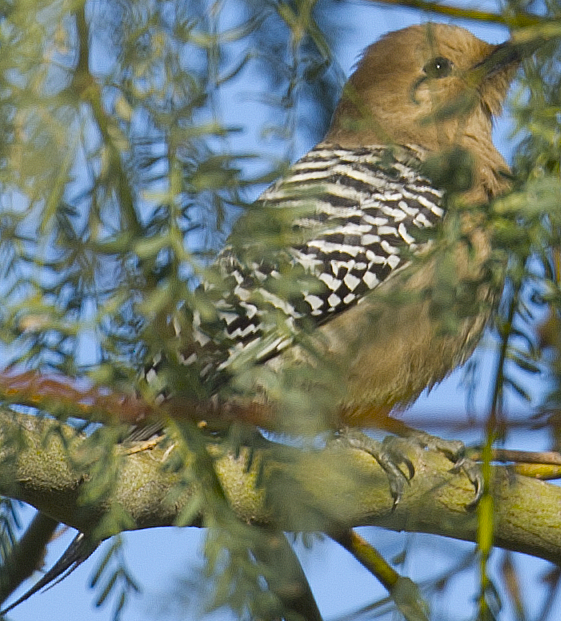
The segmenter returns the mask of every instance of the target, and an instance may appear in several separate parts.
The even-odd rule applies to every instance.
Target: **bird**
[[[465,29],[454,25],[430,22],[390,32],[366,49],[344,88],[325,138],[288,169],[237,222],[224,249],[220,252],[194,296],[202,303],[171,318],[177,347],[152,357],[142,374],[143,394],[149,393],[168,415],[183,415],[187,401],[201,420],[242,421],[273,431],[299,433],[330,429],[385,428],[393,413],[412,403],[423,391],[436,385],[471,355],[489,319],[493,296],[485,272],[491,251],[490,235],[475,209],[508,191],[511,181],[509,167],[493,143],[492,128],[523,55],[511,41],[497,45],[484,42]],[[95,547],[81,533],[53,568],[6,612],[86,559]],[[446,314],[437,312],[442,247],[454,266],[452,296],[444,301],[459,307],[468,300],[453,329],[446,329]],[[203,397],[191,398],[173,384],[183,374],[199,378]],[[457,218],[461,232],[453,248],[447,247],[443,231],[449,218]],[[367,449],[392,474],[392,464],[376,444],[366,442]],[[283,394],[285,386],[295,386],[296,393]],[[284,385],[275,380],[281,375],[288,377]]]
[[[493,118],[498,115],[521,57],[518,49],[510,44],[490,45],[459,26],[429,23],[391,32],[368,48],[345,86],[326,137],[287,171],[238,221],[227,244],[211,268],[209,281],[200,288],[204,302],[215,310],[203,319],[197,310],[177,331],[177,356],[159,357],[146,373],[145,380],[168,399],[166,366],[179,376],[190,366],[219,399],[200,408],[201,416],[248,421],[276,431],[301,430],[301,407],[290,417],[286,403],[259,379],[265,372],[284,373],[291,367],[336,370],[321,386],[330,396],[325,419],[313,412],[312,431],[328,426],[378,427],[389,414],[414,402],[422,391],[435,385],[470,356],[489,318],[489,292],[482,281],[491,247],[488,232],[469,211],[461,220],[462,237],[453,253],[456,287],[469,282],[475,291],[470,301],[476,310],[464,313],[456,330],[447,331],[438,315],[434,298],[439,260],[434,249],[451,203],[480,207],[509,189],[510,169],[492,140]],[[167,400],[171,412],[185,410],[180,394]],[[386,300],[404,294],[410,297],[398,304]]]

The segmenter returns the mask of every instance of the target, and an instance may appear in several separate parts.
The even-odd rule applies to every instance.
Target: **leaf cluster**
[[[342,31],[339,2],[237,0],[226,2],[50,2],[22,1],[7,5],[0,26],[0,295],[0,333],[10,366],[59,373],[130,394],[138,391],[149,399],[169,385],[178,393],[199,397],[209,394],[197,368],[186,369],[178,355],[178,330],[188,343],[196,316],[210,323],[216,316],[215,302],[233,283],[222,282],[211,265],[240,212],[246,210],[259,191],[282,171],[298,150],[297,135],[309,145],[323,134],[334,105],[340,73],[333,60],[334,41]],[[514,106],[517,134],[523,136],[514,163],[515,190],[485,211],[473,211],[494,233],[493,247],[483,276],[457,280],[455,246],[469,243],[460,225],[460,210],[448,219],[438,247],[441,256],[431,297],[444,331],[453,332],[463,318],[494,307],[494,334],[500,352],[493,376],[493,396],[488,434],[490,443],[507,434],[505,395],[515,393],[530,402],[527,380],[548,368],[555,384],[541,412],[558,440],[561,365],[559,253],[561,249],[561,186],[559,182],[560,55],[554,39],[525,64]],[[182,475],[168,502],[175,503],[194,482],[198,487],[178,517],[178,525],[198,523],[209,527],[205,550],[214,589],[211,607],[229,606],[240,618],[289,618],[285,600],[271,586],[285,581],[285,574],[267,552],[274,536],[236,518],[216,474],[216,462],[207,451],[209,439],[192,424],[171,423],[175,457],[164,465]],[[339,396],[338,370],[319,361],[312,373],[290,368],[282,376],[242,358],[229,390],[239,394],[259,383],[280,398],[288,419],[309,433],[313,423],[305,418],[316,411],[331,412]],[[122,427],[89,427],[83,455],[74,456],[78,468],[88,463],[90,476],[79,493],[83,510],[112,496],[124,455],[115,449],[123,435]],[[273,147],[274,157],[239,146],[240,129],[234,112],[241,79],[260,86],[248,95],[265,108],[259,140]],[[117,618],[136,585],[112,544],[92,580],[99,590],[99,604],[115,593]],[[263,213],[255,225],[263,236],[255,247],[266,255],[285,243],[286,226]],[[130,517],[117,503],[108,508],[95,531],[101,538],[132,526]],[[141,369],[158,353],[170,362],[158,385],[139,382]],[[3,558],[14,541],[18,515],[6,500],[0,543]],[[469,180],[469,166],[457,152],[444,176],[461,190]],[[500,607],[483,561],[481,607],[496,616]],[[304,281],[289,274],[278,282],[279,293],[286,297]],[[225,452],[248,442],[234,428],[223,440]],[[552,318],[547,333],[536,334],[535,322],[547,306]],[[270,313],[271,334],[283,335],[287,328],[284,316]],[[298,344],[312,358],[316,353],[304,329]],[[496,292],[506,283],[503,296],[480,297],[481,286]],[[554,1],[544,3],[548,18],[560,18]],[[214,285],[213,292],[195,291],[202,279]],[[279,491],[279,507],[291,491],[287,484]],[[69,409],[60,416],[80,416],[77,410]],[[485,526],[482,536],[491,536],[492,523]],[[551,350],[546,366],[543,355],[546,345]]]

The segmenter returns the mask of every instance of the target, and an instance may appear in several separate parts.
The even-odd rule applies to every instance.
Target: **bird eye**
[[[423,68],[424,73],[431,78],[442,78],[448,76],[451,72],[453,67],[453,63],[448,59],[444,57],[439,56],[434,58],[427,62]]]

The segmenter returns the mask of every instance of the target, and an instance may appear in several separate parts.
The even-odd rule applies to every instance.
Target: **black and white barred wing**
[[[291,343],[301,327],[322,324],[353,305],[408,262],[411,256],[427,243],[428,234],[443,217],[443,193],[420,174],[421,153],[413,147],[391,150],[385,147],[346,149],[324,143],[317,146],[291,168],[289,174],[263,193],[255,207],[238,222],[230,244],[219,256],[216,264],[226,285],[216,305],[221,323],[220,331],[211,333],[202,323],[198,328],[202,333],[201,344],[212,341],[221,349],[220,369],[235,367],[242,360],[263,361],[275,355]],[[263,229],[269,229],[277,235],[269,234]]]

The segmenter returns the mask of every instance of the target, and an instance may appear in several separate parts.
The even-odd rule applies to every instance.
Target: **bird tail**
[[[41,579],[12,604],[0,611],[0,616],[4,615],[25,601],[40,590],[50,588],[54,586],[64,579],[86,560],[90,557],[93,552],[97,549],[99,542],[95,542],[91,540],[83,533],[79,533],[73,540],[59,559],[44,575]]]

